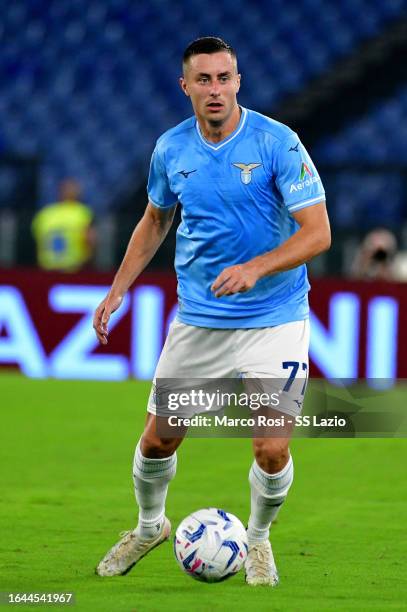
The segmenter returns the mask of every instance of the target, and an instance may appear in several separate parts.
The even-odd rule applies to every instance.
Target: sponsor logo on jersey
[[[262,166],[262,163],[252,163],[248,164],[240,163],[233,163],[232,165],[236,167],[241,170],[240,176],[241,178],[242,183],[246,185],[250,183],[252,179],[252,171],[256,168]]]
[[[296,184],[291,184],[290,189],[290,193],[298,191],[303,189],[306,187],[310,186],[314,183],[320,182],[320,178],[317,176],[312,176],[312,177]]]
[[[301,167],[299,179],[299,181],[303,181],[306,175],[308,174],[309,177],[312,177],[313,175],[312,171],[309,169],[308,165],[304,162],[302,162]]]
[[[290,193],[298,191],[310,186],[314,183],[320,182],[320,178],[318,176],[314,176],[308,165],[304,162],[302,162],[300,171],[299,180],[296,184],[292,183],[290,187]]]

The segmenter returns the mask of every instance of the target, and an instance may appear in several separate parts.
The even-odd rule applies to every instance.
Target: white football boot
[[[135,529],[120,534],[122,537],[119,542],[112,547],[98,565],[95,571],[99,576],[109,576],[124,575],[130,571],[135,564],[154,548],[169,538],[171,530],[171,525],[169,520],[165,517],[162,529],[158,535],[153,539],[146,540],[140,538]]]
[[[278,586],[279,578],[272,551],[270,541],[266,541],[249,545],[248,554],[245,564],[246,583],[253,586],[261,585]]]

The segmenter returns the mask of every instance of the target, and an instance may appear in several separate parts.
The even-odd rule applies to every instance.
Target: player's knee
[[[147,458],[156,459],[166,458],[174,454],[178,445],[178,440],[174,439],[164,439],[151,432],[144,432],[141,441],[140,449],[143,456]]]
[[[276,473],[282,470],[289,460],[289,449],[287,441],[270,438],[265,438],[263,439],[258,439],[254,440],[254,453],[257,464],[266,472],[270,474]]]

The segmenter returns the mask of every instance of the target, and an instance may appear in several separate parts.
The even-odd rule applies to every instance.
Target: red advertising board
[[[169,323],[175,312],[176,298],[176,278],[172,271],[145,272],[135,283],[111,332],[107,347],[98,347],[92,328],[91,319],[94,308],[106,292],[112,280],[112,274],[92,273],[71,274],[48,273],[38,270],[14,269],[0,271],[0,367],[18,367],[29,376],[50,376],[66,378],[107,378],[119,380],[131,376],[138,378],[151,378]],[[406,330],[407,286],[403,284],[349,281],[338,279],[318,279],[313,281],[310,296],[311,312],[311,375],[321,375],[329,377],[358,377],[407,378],[407,334]]]

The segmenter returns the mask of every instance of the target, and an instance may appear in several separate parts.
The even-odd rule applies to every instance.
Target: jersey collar
[[[204,138],[202,134],[197,119],[195,123],[197,132],[200,139],[203,144],[212,150],[216,151],[228,144],[237,137],[242,130],[246,122],[247,116],[247,108],[241,107],[242,112],[239,123],[235,130],[227,137],[218,144],[211,143]]]

